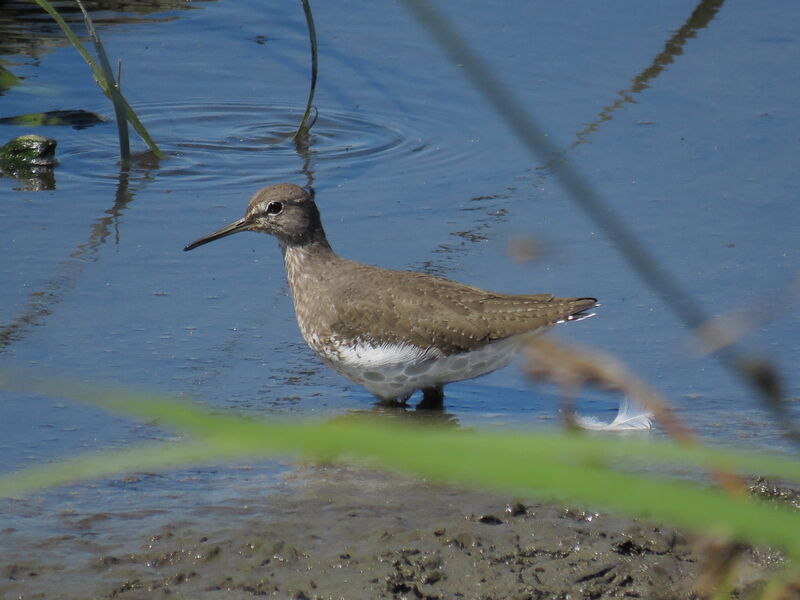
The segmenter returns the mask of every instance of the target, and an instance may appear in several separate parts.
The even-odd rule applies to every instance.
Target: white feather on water
[[[576,423],[581,427],[588,430],[603,431],[638,431],[651,429],[652,425],[652,414],[627,397],[623,397],[619,405],[618,412],[614,420],[610,423],[605,423],[593,417],[587,417],[576,414],[574,415]]]

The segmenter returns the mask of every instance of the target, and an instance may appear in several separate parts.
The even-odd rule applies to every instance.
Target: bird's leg
[[[416,406],[416,410],[443,410],[444,406],[444,400],[443,385],[439,385],[423,389],[423,398],[420,403]]]

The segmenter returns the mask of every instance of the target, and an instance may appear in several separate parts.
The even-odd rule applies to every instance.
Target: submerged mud
[[[0,598],[229,598],[268,597],[300,599],[416,598],[421,599],[656,598],[694,598],[696,585],[708,573],[713,554],[674,530],[639,521],[522,499],[443,487],[363,469],[301,465],[270,495],[164,514],[152,507],[129,513],[63,514],[68,533],[16,539],[14,530],[5,530],[0,567]],[[738,557],[736,593],[752,592],[781,560],[774,552],[750,550]]]

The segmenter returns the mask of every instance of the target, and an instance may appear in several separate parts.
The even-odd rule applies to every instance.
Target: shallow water
[[[542,160],[532,157],[403,8],[383,3],[374,12],[357,2],[314,6],[320,45],[319,117],[306,150],[284,139],[301,115],[307,93],[309,60],[302,13],[296,5],[240,1],[191,4],[194,10],[167,9],[147,17],[105,12],[99,30],[112,59],[122,58],[124,92],[169,159],[159,162],[143,157],[123,176],[117,164],[116,128],[112,121],[88,128],[42,127],[35,132],[59,139],[54,189],[33,192],[16,180],[0,178],[0,213],[5,242],[0,267],[0,318],[3,364],[193,397],[216,409],[258,415],[328,415],[373,408],[373,398],[321,365],[299,337],[276,243],[265,236],[241,235],[185,255],[184,244],[237,218],[256,188],[280,181],[314,185],[331,243],[343,256],[387,267],[421,269],[497,291],[596,295],[604,305],[592,319],[558,329],[563,338],[618,355],[671,400],[687,422],[714,442],[778,449],[788,448],[774,419],[715,359],[698,359],[689,348],[687,331],[633,273],[610,239],[571,202]],[[498,11],[482,4],[458,7],[453,21],[623,219],[712,315],[768,299],[776,316],[745,342],[778,364],[798,416],[798,292],[788,288],[798,274],[800,177],[797,169],[800,24],[784,17],[794,7],[781,1],[755,11],[744,5],[705,3],[720,9],[695,12],[691,1],[641,8],[634,3],[543,5],[519,2]],[[170,433],[59,400],[4,393],[0,436],[3,472],[81,452],[170,437]],[[39,35],[26,47],[12,46],[0,63],[22,80],[0,95],[0,117],[59,109],[82,109],[114,115],[75,51],[54,34]],[[559,423],[557,389],[532,385],[514,367],[447,388],[447,417],[463,425],[534,427]],[[165,475],[157,484],[120,487],[115,480],[37,497],[44,507],[59,505],[69,493],[75,503],[123,509],[131,502],[169,508],[189,504],[198,489],[233,489],[251,484],[250,472],[220,468]],[[540,260],[523,266],[508,259],[508,242],[517,234],[533,235],[545,248]],[[586,391],[579,410],[609,420],[616,410],[617,397]],[[0,142],[32,129],[2,125]],[[263,485],[285,467],[273,465],[253,485]]]

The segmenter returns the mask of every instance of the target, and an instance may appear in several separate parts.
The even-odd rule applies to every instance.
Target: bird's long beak
[[[239,232],[249,230],[250,226],[250,222],[247,218],[243,218],[226,226],[213,233],[200,238],[184,247],[183,251],[188,251],[213,241]]]

